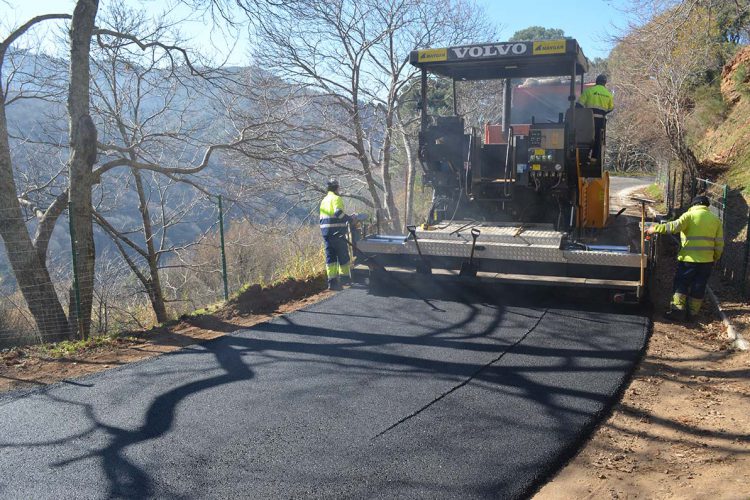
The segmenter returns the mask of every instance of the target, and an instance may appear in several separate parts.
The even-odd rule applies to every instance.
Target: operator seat
[[[576,107],[578,108],[566,110],[565,120],[569,141],[572,147],[579,150],[581,173],[582,177],[601,177],[602,173],[602,166],[597,163],[592,162],[589,158],[595,142],[595,125],[593,111],[591,108]],[[573,152],[573,161],[575,161],[575,152]],[[575,172],[568,172],[571,174]]]

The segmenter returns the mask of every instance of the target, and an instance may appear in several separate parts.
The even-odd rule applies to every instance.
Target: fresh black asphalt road
[[[479,295],[441,296],[437,286],[395,297],[374,296],[361,289],[350,289],[322,302],[264,324],[167,355],[41,389],[0,397],[0,498],[409,498],[514,498],[528,495],[569,457],[613,401],[642,352],[649,326],[645,315],[600,304],[597,295],[570,297],[566,290],[495,289]]]

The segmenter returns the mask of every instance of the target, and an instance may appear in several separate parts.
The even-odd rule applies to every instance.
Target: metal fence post
[[[83,331],[81,321],[81,304],[79,282],[77,260],[77,240],[75,231],[75,227],[73,219],[73,202],[69,201],[68,205],[69,213],[69,227],[71,247],[73,278],[73,286],[75,302],[76,324],[77,333],[79,337],[83,338]]]
[[[222,265],[222,272],[224,292],[224,296],[225,302],[229,297],[228,290],[228,286],[227,269],[225,248],[224,225],[223,212],[222,197],[220,194],[218,197],[219,225],[220,231],[221,255]]]
[[[723,200],[721,214],[724,232],[726,233],[726,214],[728,206],[728,184],[725,184],[723,188],[723,194],[722,192]]]
[[[674,217],[675,211],[676,194],[677,180],[677,171],[675,168],[672,173],[671,191],[670,200],[670,215]]]
[[[667,214],[672,214],[672,189],[674,186],[674,182],[672,182],[672,173],[668,163],[667,165],[667,192],[665,197],[666,201],[667,209]]]
[[[684,205],[685,183],[684,181],[685,173],[684,168],[681,172],[680,183],[680,213],[683,209]]]

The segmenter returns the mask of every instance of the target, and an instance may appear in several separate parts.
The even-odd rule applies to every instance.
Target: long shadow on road
[[[21,397],[0,399],[0,418],[8,426],[0,444],[0,469],[11,472],[0,480],[0,493],[11,497],[26,493],[37,498],[74,495],[130,498],[218,496],[320,496],[513,497],[524,495],[564,460],[607,408],[637,360],[645,342],[648,322],[642,315],[613,310],[596,299],[567,298],[556,291],[522,291],[502,288],[480,292],[431,286],[424,290],[410,287],[388,298],[369,295],[362,290],[351,290],[316,305],[247,330],[142,363],[88,377],[91,388],[52,386]],[[73,407],[73,419],[56,431],[60,411]],[[207,410],[222,416],[218,422],[206,422]],[[64,479],[74,472],[75,482]],[[103,476],[106,486],[96,484]]]

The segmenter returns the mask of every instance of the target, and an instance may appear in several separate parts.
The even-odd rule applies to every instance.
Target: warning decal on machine
[[[566,39],[561,39],[559,40],[537,41],[533,43],[532,55],[536,55],[557,54],[566,53]]]
[[[418,62],[447,61],[447,48],[439,48],[437,49],[427,49],[418,51]]]

